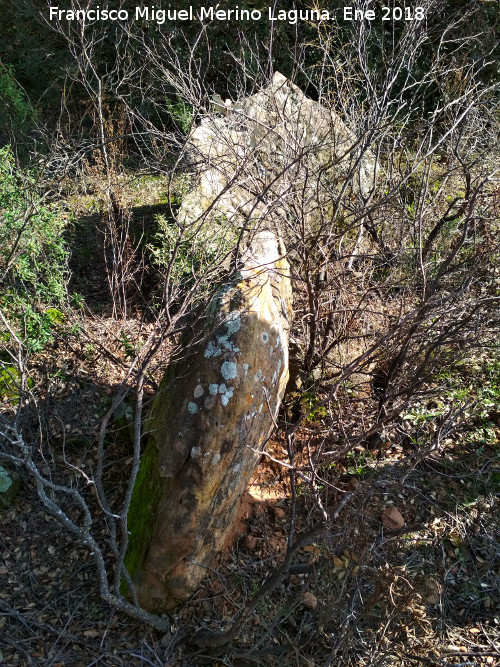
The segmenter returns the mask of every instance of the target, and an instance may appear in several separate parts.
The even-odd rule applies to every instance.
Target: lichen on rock
[[[126,563],[134,579],[140,603],[144,608],[157,612],[171,608],[191,595],[205,573],[205,568],[222,547],[231,529],[238,504],[275,422],[288,377],[288,335],[292,310],[292,299],[289,269],[279,242],[271,231],[263,231],[255,234],[242,258],[237,280],[231,280],[208,307],[207,330],[200,345],[186,353],[186,358],[172,366],[156,398],[146,426],[150,436],[150,442],[142,461],[131,504],[130,545]],[[272,355],[265,340],[281,341]]]

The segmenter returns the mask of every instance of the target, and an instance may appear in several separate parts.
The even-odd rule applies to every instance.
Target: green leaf
[[[12,481],[8,473],[3,467],[4,466],[0,466],[0,492],[5,492],[9,489],[12,484]]]

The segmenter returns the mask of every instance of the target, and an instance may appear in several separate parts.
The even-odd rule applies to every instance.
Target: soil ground
[[[286,547],[291,511],[288,470],[275,461],[285,454],[279,431],[259,465],[241,508],[233,537],[195,596],[171,615],[172,629],[165,636],[107,607],[99,598],[92,556],[45,511],[29,478],[11,507],[0,514],[0,662],[6,666],[179,665],[500,665],[500,523],[499,500],[500,466],[500,414],[492,408],[486,419],[468,419],[451,442],[424,458],[389,442],[375,450],[360,448],[342,461],[322,469],[325,487],[321,491],[327,510],[333,510],[348,493],[349,498],[330,531],[302,548],[294,561],[294,570],[276,590],[262,600],[231,644],[221,649],[199,649],[192,640],[197,630],[227,631],[243,606],[282,561]],[[93,318],[85,323],[86,334],[60,336],[33,365],[33,376],[44,401],[40,421],[45,431],[47,465],[71,474],[70,464],[75,466],[73,482],[85,489],[83,474],[92,475],[98,426],[125,374],[129,352],[124,342],[133,336],[136,342],[150,332],[145,324]],[[109,436],[105,484],[119,495],[132,454],[126,426],[117,423]],[[319,519],[316,508],[298,486],[295,511],[297,536]],[[153,395],[158,377],[152,374],[146,394]],[[107,527],[100,517],[97,531],[105,541]]]

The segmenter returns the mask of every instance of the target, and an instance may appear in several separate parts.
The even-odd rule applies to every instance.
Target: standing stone
[[[282,229],[296,218],[298,203],[301,217],[312,226],[334,214],[336,193],[341,190],[346,198],[369,194],[377,179],[377,162],[370,150],[362,151],[356,138],[336,114],[309,98],[282,75],[276,72],[267,88],[226,108],[222,115],[209,115],[193,130],[186,143],[186,158],[196,174],[177,214],[177,224],[191,234],[212,233],[221,226],[252,238],[238,270],[209,306],[201,343],[168,370],[146,426],[151,438],[142,458],[129,513],[130,541],[125,563],[136,585],[139,603],[146,609],[160,614],[191,596],[231,530],[238,504],[275,422],[288,378],[288,346],[292,296],[289,268],[281,242],[270,230]]]
[[[191,224],[207,215],[215,219],[221,215],[236,225],[249,218],[257,220],[286,217],[298,200],[303,212],[313,219],[322,208],[325,216],[341,189],[346,200],[359,194],[366,196],[374,188],[380,168],[376,157],[370,149],[361,148],[359,140],[334,111],[309,98],[295,85],[280,73],[275,72],[269,85],[254,95],[239,100],[222,115],[208,115],[193,129],[186,143],[187,160],[197,173],[195,185],[183,200],[178,215],[180,222]]]
[[[288,378],[288,344],[292,305],[290,274],[283,247],[271,231],[256,232],[232,281],[223,288],[209,306],[206,321],[206,334],[201,344],[170,369],[155,400],[147,426],[150,436],[135,486],[129,516],[130,541],[125,563],[134,579],[140,605],[150,611],[160,613],[189,598],[199,584],[215,555],[223,546],[231,530],[239,502],[274,425]]]

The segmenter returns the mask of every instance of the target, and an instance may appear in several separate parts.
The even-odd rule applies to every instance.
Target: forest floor
[[[492,400],[471,411],[453,438],[444,442],[440,450],[421,455],[413,448],[384,442],[376,449],[360,448],[321,472],[325,480],[325,502],[333,508],[347,492],[351,494],[331,531],[305,547],[297,555],[295,569],[278,588],[262,600],[231,644],[221,649],[198,649],[191,639],[199,628],[226,631],[243,606],[279,565],[285,553],[291,507],[288,470],[275,461],[285,452],[279,431],[259,465],[243,503],[233,538],[194,597],[171,615],[172,629],[165,636],[110,609],[100,601],[92,557],[41,507],[33,483],[28,479],[12,507],[0,513],[0,663],[10,666],[173,665],[500,665],[500,414],[497,360],[487,353],[461,372],[475,375],[469,391],[490,388]],[[77,331],[57,337],[33,363],[32,375],[43,398],[40,422],[45,432],[47,465],[74,466],[74,482],[82,484],[82,474],[93,475],[98,427],[128,367],[130,351],[125,341],[148,336],[148,326],[135,320],[123,321],[93,316]],[[133,458],[127,427],[122,421],[109,436],[105,483],[118,491]],[[296,533],[310,526],[317,518],[311,500],[297,488]],[[432,403],[406,418],[417,425],[434,420]],[[156,381],[152,375],[145,394],[153,395]],[[321,428],[320,422],[307,428]]]
[[[200,649],[193,640],[200,628],[224,633],[283,560],[293,514],[295,536],[319,521],[317,505],[298,483],[293,505],[288,470],[279,461],[287,457],[282,432],[279,428],[255,472],[231,540],[192,599],[170,615],[171,631],[163,635],[106,606],[100,599],[92,555],[56,522],[41,506],[33,480],[27,479],[11,507],[0,511],[0,663],[9,667],[46,664],[53,667],[132,666],[261,665],[334,666],[394,665],[440,667],[451,665],[500,665],[500,362],[497,352],[485,350],[439,378],[438,399],[423,400],[403,417],[408,437],[363,445],[318,470],[324,483],[316,489],[329,512],[346,500],[329,533],[320,534],[296,554],[293,570],[276,589],[263,597],[230,644],[221,649]],[[39,432],[46,473],[81,488],[92,498],[86,479],[94,475],[99,427],[141,344],[155,331],[143,316],[111,317],[105,274],[91,229],[95,215],[93,200],[79,197],[80,224],[74,226],[72,267],[73,284],[93,310],[68,311],[52,342],[30,360],[31,389],[39,397],[31,427]],[[107,434],[104,480],[111,496],[120,497],[133,458],[130,430],[133,401],[127,400]],[[426,434],[437,430],[448,406],[466,398],[472,400],[452,438],[443,438],[439,448],[425,450]],[[297,460],[306,460],[307,447],[323,429],[320,413],[313,413],[296,434]],[[153,218],[166,208],[152,187],[150,200],[140,199],[141,229],[147,240]],[[145,384],[145,409],[157,390],[168,354],[162,347]],[[105,544],[108,529],[102,516],[96,511],[97,534]],[[16,411],[11,397],[3,395],[2,409]],[[142,286],[154,283],[145,271]],[[286,422],[286,398],[280,426]]]

